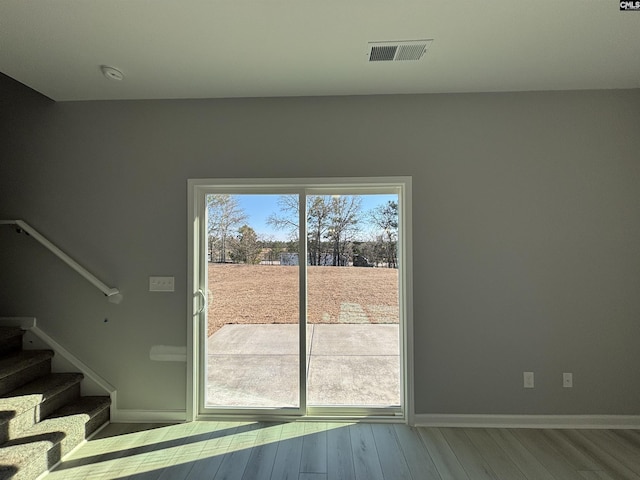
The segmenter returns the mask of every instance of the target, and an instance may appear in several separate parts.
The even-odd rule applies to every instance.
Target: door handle
[[[195,293],[194,296],[200,296],[202,300],[200,308],[193,314],[194,317],[200,315],[204,310],[206,306],[206,297],[202,289],[198,289]]]

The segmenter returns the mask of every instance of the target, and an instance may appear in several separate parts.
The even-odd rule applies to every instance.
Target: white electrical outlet
[[[523,372],[524,388],[534,388],[534,372]]]
[[[573,384],[572,373],[563,373],[563,387],[568,388],[572,388],[573,386]]]
[[[149,276],[149,291],[156,292],[173,292],[175,287],[175,281],[173,276]]]

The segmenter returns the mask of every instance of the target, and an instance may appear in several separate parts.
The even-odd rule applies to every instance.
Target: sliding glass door
[[[193,401],[196,417],[211,414],[321,416],[403,415],[405,378],[405,324],[403,302],[404,207],[407,180],[334,179],[330,181],[294,180],[266,182],[246,181],[190,181],[190,198],[193,208],[193,312],[192,329],[194,346]]]
[[[205,407],[210,408],[299,408],[299,372],[300,368],[299,329],[300,314],[299,303],[299,266],[292,262],[280,265],[281,256],[298,256],[298,241],[269,239],[256,231],[265,225],[266,215],[277,202],[279,195],[267,194],[210,193],[206,195],[207,211],[207,263],[206,268],[207,296],[205,357]]]
[[[313,189],[307,197],[307,334],[311,338],[309,350],[307,397],[307,407],[331,407],[339,409],[367,407],[382,408],[399,408],[401,404],[400,394],[399,295],[397,248],[398,230],[398,193],[355,193],[350,189]]]

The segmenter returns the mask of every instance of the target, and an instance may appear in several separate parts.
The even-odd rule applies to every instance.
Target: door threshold
[[[242,422],[310,422],[337,423],[407,423],[407,418],[402,412],[397,413],[365,414],[312,415],[292,415],[270,414],[249,414],[243,413],[235,414],[213,413],[200,414],[196,417],[195,421],[219,421]]]

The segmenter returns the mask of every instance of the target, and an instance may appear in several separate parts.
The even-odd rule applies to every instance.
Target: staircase
[[[54,353],[49,350],[22,350],[22,337],[25,331],[12,327],[0,327],[0,479],[34,480],[51,468],[88,436],[109,420],[110,400],[108,396],[80,396],[80,385],[83,375],[78,373],[51,373],[51,359]]]

